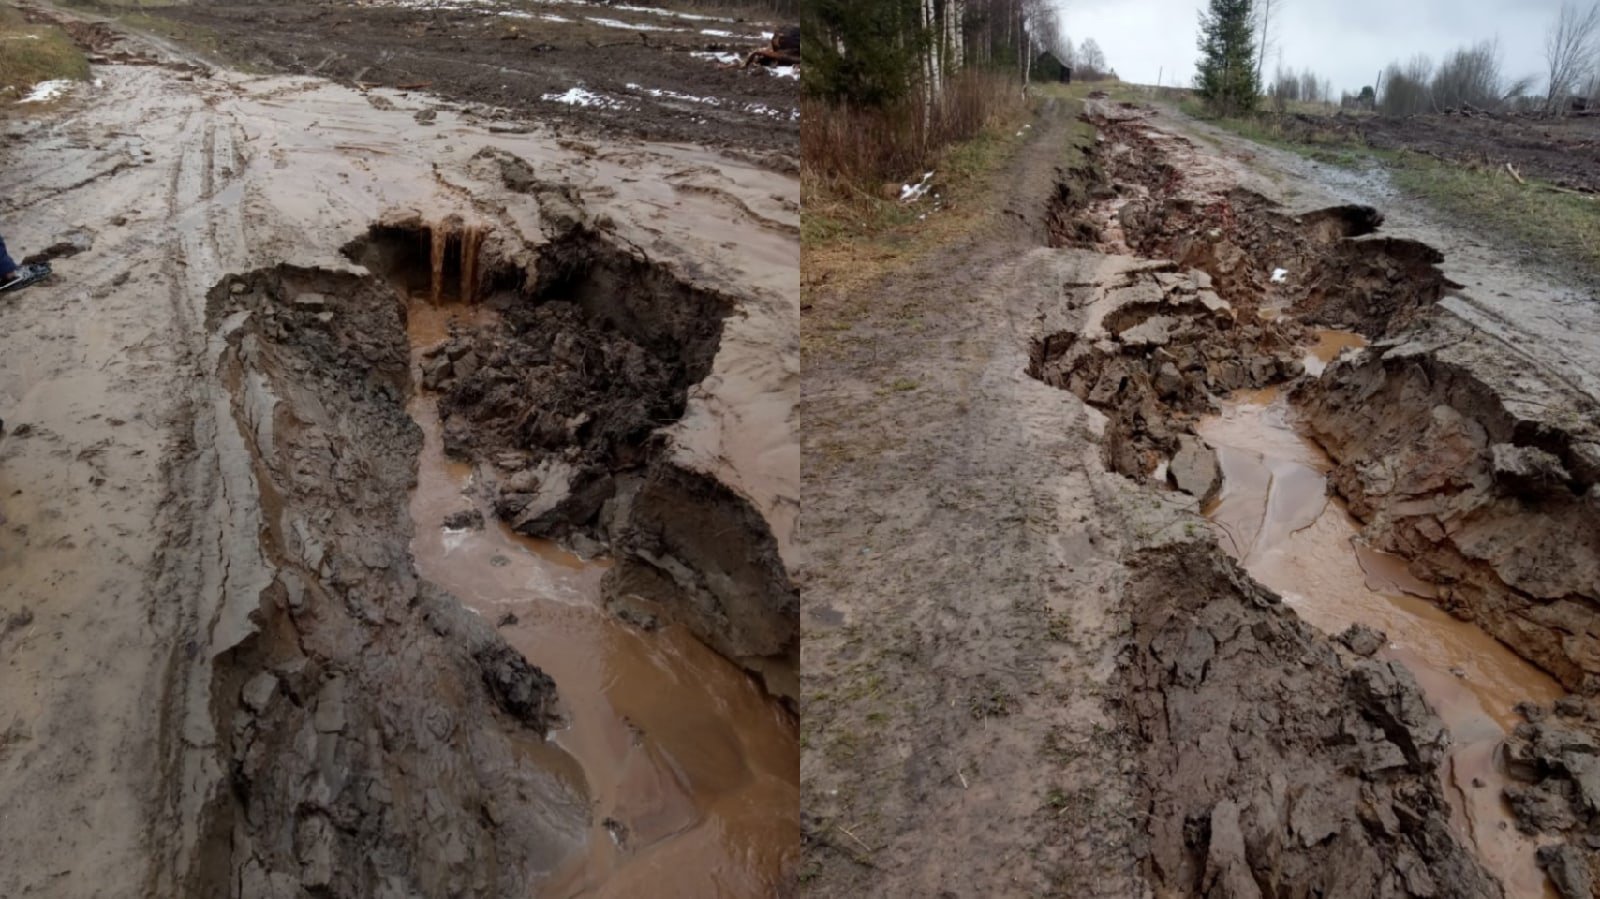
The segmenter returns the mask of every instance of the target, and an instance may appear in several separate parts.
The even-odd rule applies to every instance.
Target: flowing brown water
[[[1282,595],[1285,602],[1312,625],[1332,635],[1360,622],[1385,632],[1389,641],[1379,655],[1398,660],[1410,670],[1450,732],[1453,746],[1444,773],[1449,797],[1486,867],[1503,881],[1508,897],[1553,896],[1533,857],[1538,844],[1518,833],[1501,793],[1507,781],[1498,748],[1519,719],[1512,707],[1519,701],[1550,702],[1564,693],[1556,682],[1472,624],[1452,618],[1431,601],[1433,587],[1411,575],[1402,559],[1363,546],[1359,526],[1338,499],[1327,496],[1326,473],[1332,465],[1320,448],[1296,431],[1291,408],[1276,390],[1236,393],[1220,415],[1204,420],[1197,431],[1216,450],[1225,480],[1220,495],[1205,510],[1222,543],[1257,580]],[[1306,366],[1315,375],[1343,350],[1363,345],[1357,335],[1324,331]]]
[[[602,609],[599,588],[607,563],[578,558],[549,543],[520,537],[499,523],[476,492],[473,468],[445,458],[435,398],[419,394],[408,409],[426,436],[411,511],[417,529],[412,548],[421,575],[455,594],[470,608],[497,623],[508,643],[555,680],[569,726],[552,735],[552,743],[570,754],[573,782],[587,787],[594,822],[586,850],[570,860],[540,892],[541,897],[764,897],[777,894],[798,860],[798,730],[794,719],[743,672],[675,626],[647,634],[617,622]],[[408,318],[415,369],[422,350],[444,338],[452,321],[469,325],[491,316],[483,307],[412,302]],[[486,517],[483,530],[448,530],[441,525],[448,515],[477,507]]]

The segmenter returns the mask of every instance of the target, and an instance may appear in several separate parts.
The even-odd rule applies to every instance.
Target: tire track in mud
[[[1096,280],[1101,274],[1098,257],[1033,250],[1046,240],[1043,198],[1056,182],[1070,122],[1064,106],[1042,111],[1012,167],[995,178],[1003,210],[992,228],[965,238],[896,278],[844,295],[823,286],[813,296],[801,329],[808,348],[805,371],[804,642],[804,821],[809,895],[1138,895],[1136,804],[1118,715],[1107,707],[1121,575],[1113,558],[1133,532],[1118,515],[1126,491],[1101,475],[1086,416],[1025,375],[1026,335],[1060,283]]]

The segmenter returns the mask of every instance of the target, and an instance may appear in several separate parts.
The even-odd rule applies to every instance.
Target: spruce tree
[[[1254,111],[1258,98],[1258,82],[1254,59],[1254,37],[1252,25],[1253,0],[1210,0],[1209,9],[1201,12],[1199,48],[1202,52],[1196,82],[1198,94],[1219,114],[1232,115]]]
[[[908,94],[923,69],[923,55],[928,49],[930,37],[922,26],[922,0],[807,0],[802,6],[802,30],[809,36],[802,44],[802,86],[809,95],[832,101],[865,106],[886,106]]]

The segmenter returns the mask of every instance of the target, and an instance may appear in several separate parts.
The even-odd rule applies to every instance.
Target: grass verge
[[[1000,194],[991,183],[994,174],[1003,170],[1030,135],[1037,106],[1047,98],[1079,102],[1095,85],[1043,85],[1034,87],[1032,101],[1000,109],[974,137],[944,147],[922,169],[935,172],[933,191],[921,202],[906,205],[890,194],[899,184],[857,184],[823,177],[813,170],[802,169],[802,301],[824,284],[829,290],[846,292],[917,261],[979,227],[999,212]],[[1094,129],[1085,123],[1076,123],[1072,139],[1085,147],[1093,141]],[[937,209],[931,193],[938,194]]]
[[[7,103],[20,99],[37,83],[53,80],[86,80],[89,75],[89,66],[83,54],[64,32],[54,26],[28,23],[14,7],[0,5],[0,102]]]
[[[1321,162],[1356,169],[1381,166],[1400,192],[1440,212],[1445,218],[1496,243],[1513,248],[1539,264],[1574,276],[1586,284],[1600,283],[1600,196],[1571,193],[1533,179],[1518,184],[1504,169],[1487,165],[1457,163],[1405,150],[1382,150],[1365,145],[1356,130],[1330,120],[1324,128],[1298,117],[1289,125],[1282,117],[1265,115],[1249,118],[1211,118],[1195,104],[1182,103],[1182,111],[1253,142],[1286,150]]]

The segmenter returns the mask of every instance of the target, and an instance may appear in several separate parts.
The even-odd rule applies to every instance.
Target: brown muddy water
[[[416,529],[412,550],[421,576],[452,592],[474,611],[497,623],[509,644],[555,680],[567,726],[551,734],[551,757],[541,760],[590,798],[593,820],[587,847],[568,860],[539,892],[542,897],[764,897],[778,894],[798,860],[798,731],[793,718],[746,674],[678,627],[646,633],[614,620],[602,607],[600,584],[608,563],[579,558],[550,543],[519,537],[498,521],[476,487],[474,467],[445,458],[435,397],[419,392],[408,409],[426,435],[411,510]],[[422,297],[412,300],[408,314],[414,372],[419,385],[421,352],[446,337],[452,321],[471,327],[493,315],[482,306],[434,305]],[[481,530],[444,528],[446,517],[475,507],[485,516]]]
[[[1380,655],[1406,664],[1452,735],[1452,750],[1443,775],[1459,826],[1470,835],[1486,867],[1503,881],[1508,898],[1553,896],[1533,857],[1538,844],[1518,832],[1501,792],[1507,781],[1499,747],[1520,718],[1512,709],[1519,701],[1549,702],[1565,694],[1554,681],[1475,626],[1451,617],[1432,602],[1432,586],[1410,575],[1403,560],[1363,546],[1359,526],[1339,500],[1328,495],[1325,476],[1332,464],[1316,444],[1296,430],[1293,410],[1277,390],[1236,393],[1220,414],[1204,420],[1196,430],[1216,450],[1224,481],[1220,495],[1204,509],[1222,544],[1257,580],[1282,595],[1284,601],[1313,626],[1333,635],[1358,622],[1383,631],[1389,640]],[[1325,330],[1307,360],[1307,371],[1318,376],[1341,352],[1364,345],[1359,335]]]

